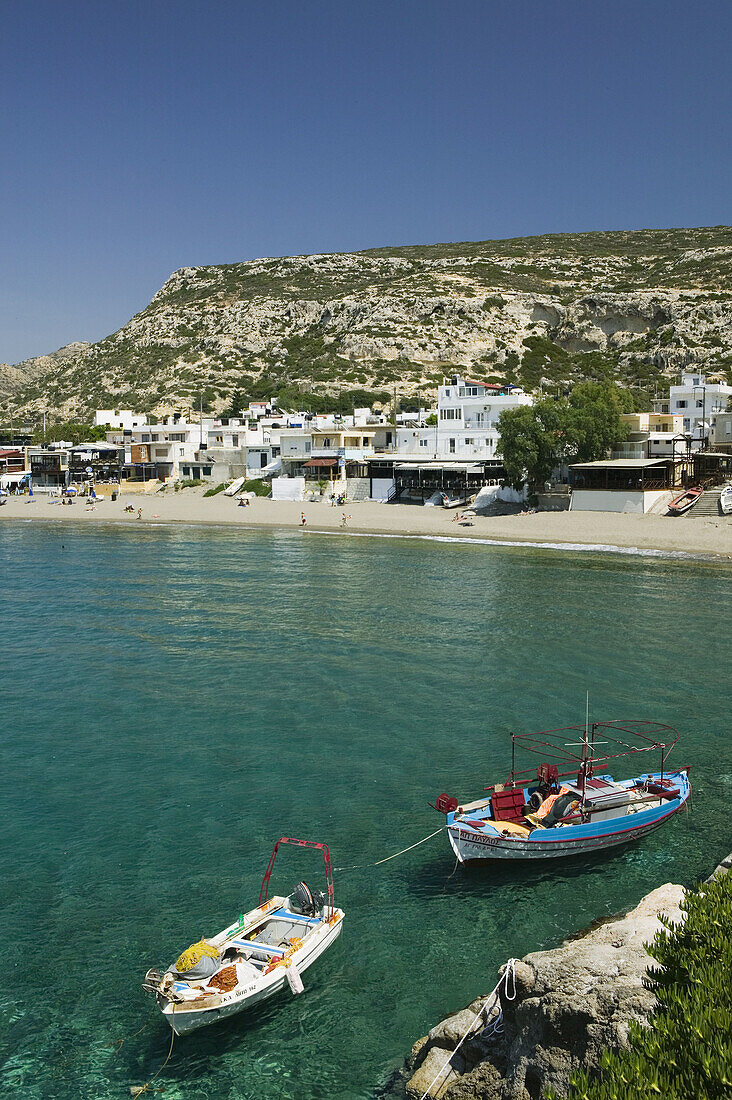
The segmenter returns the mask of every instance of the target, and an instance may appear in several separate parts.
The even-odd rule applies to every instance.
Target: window
[[[306,441],[305,444],[305,453],[310,453],[311,451],[311,446],[312,446],[310,441]],[[293,446],[293,450],[295,449]]]
[[[202,467],[202,471],[201,471],[203,476],[211,476],[212,471],[212,467],[210,466],[205,466],[207,467]]]
[[[473,438],[470,438],[466,437],[465,440],[465,445],[470,446],[472,446],[474,442]]]
[[[450,438],[449,441],[449,449],[450,453],[455,453],[456,449],[456,441],[454,438]]]
[[[190,477],[191,473],[191,469],[190,466],[183,466],[182,468],[182,472],[184,477]]]
[[[363,437],[362,440],[362,446],[366,448],[369,444],[369,440],[367,437]]]
[[[239,436],[237,435],[233,435],[232,438],[232,445],[235,449],[239,447]]]
[[[461,411],[457,409],[440,409],[440,419],[445,420],[453,420],[460,419]]]
[[[323,448],[330,448],[331,446],[331,441],[330,437],[324,437],[322,441]]]
[[[428,442],[427,438],[420,438],[419,443],[420,446],[425,448],[428,446]],[[728,435],[729,433],[729,427],[728,429]]]
[[[677,403],[677,407],[680,408],[686,408],[687,406],[687,401],[685,400],[678,400]]]

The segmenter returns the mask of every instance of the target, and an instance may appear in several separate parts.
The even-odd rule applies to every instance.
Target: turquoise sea
[[[0,1014],[0,1082],[3,1096],[35,1100],[122,1099],[159,1069],[169,1048],[170,1032],[139,984],[148,966],[168,963],[201,933],[212,934],[255,902],[272,844],[282,834],[327,840],[337,868],[335,895],[347,918],[337,944],[304,977],[306,994],[270,1002],[258,1012],[177,1040],[159,1084],[167,1100],[280,1100],[372,1096],[420,1036],[440,1018],[493,986],[505,958],[552,945],[597,918],[621,910],[664,881],[692,882],[732,848],[729,686],[732,667],[732,568],[717,563],[310,534],[197,529],[0,525],[1,708],[3,837],[0,860],[3,955]],[[584,860],[522,869],[456,868],[443,835],[375,869],[372,863],[432,832],[442,821],[426,804],[443,790],[469,797],[509,768],[509,730],[529,731],[582,722],[587,687],[594,718],[651,717],[680,728],[676,762],[693,764],[693,809],[634,847]],[[285,893],[301,876],[319,886],[321,866],[312,854],[283,849],[272,882]]]

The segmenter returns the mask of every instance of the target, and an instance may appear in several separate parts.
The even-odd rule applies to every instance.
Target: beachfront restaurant
[[[505,478],[505,470],[500,460],[456,460],[444,459],[422,460],[396,456],[389,458],[373,458],[368,461],[371,499],[393,502],[423,503],[439,491],[452,499],[470,497],[486,485],[499,485]]]
[[[49,446],[32,448],[29,453],[32,486],[37,489],[56,489],[66,487],[69,481],[69,449],[65,447]]]
[[[103,442],[92,442],[73,446],[69,451],[69,476],[71,482],[81,483],[90,480],[94,482],[120,482],[124,455],[124,447]]]
[[[681,466],[672,458],[635,458],[603,460],[570,465],[570,484],[572,491],[571,507],[573,511],[582,510],[645,514],[677,484],[677,466]]]

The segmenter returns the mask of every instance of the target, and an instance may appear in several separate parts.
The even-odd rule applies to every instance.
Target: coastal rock
[[[566,1092],[571,1074],[579,1067],[597,1068],[604,1050],[627,1047],[630,1021],[646,1019],[655,999],[642,983],[650,960],[644,945],[653,939],[660,926],[660,914],[677,923],[684,917],[679,907],[685,893],[682,886],[667,883],[650,893],[627,915],[605,922],[555,949],[531,953],[515,965],[515,998],[509,999],[502,988],[503,1034],[490,1036],[482,1032],[487,1019],[475,1017],[485,998],[480,998],[432,1029],[427,1036],[415,1045],[400,1084],[392,1086],[391,1096],[405,1095],[411,1100],[420,1098],[444,1066],[430,1095],[445,1100],[538,1100],[548,1088]],[[475,1026],[455,1057],[450,1055],[473,1019]]]

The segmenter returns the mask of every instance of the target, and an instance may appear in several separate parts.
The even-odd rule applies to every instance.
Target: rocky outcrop
[[[466,1009],[442,1022],[414,1046],[400,1085],[395,1085],[392,1094],[417,1099],[428,1089],[441,1068],[450,1062],[449,1070],[442,1073],[429,1095],[444,1100],[538,1100],[548,1088],[566,1092],[571,1074],[580,1067],[596,1068],[604,1051],[626,1047],[630,1022],[645,1020],[655,999],[642,983],[650,959],[643,945],[653,939],[660,926],[660,913],[677,922],[682,916],[679,906],[685,892],[680,885],[667,884],[650,893],[626,916],[606,922],[556,949],[529,954],[515,964],[515,999],[509,999],[502,988],[503,1033],[490,1038],[490,1019],[485,1016],[479,1021],[474,1016],[485,998],[479,998]],[[474,1029],[453,1060],[449,1056],[472,1021]]]
[[[431,398],[444,374],[457,367],[489,379],[507,378],[533,388],[610,375],[625,384],[648,389],[690,363],[727,372],[732,366],[732,229],[717,227],[710,229],[598,233],[376,250],[362,253],[287,257],[211,267],[186,267],[172,274],[147,307],[111,336],[94,345],[72,345],[54,354],[0,369],[0,406],[30,413],[43,409],[79,416],[91,408],[124,404],[160,414],[192,405],[203,390],[211,407],[220,412],[237,388],[253,397],[280,392],[282,388],[336,392],[340,388],[389,392],[396,382],[402,394]]]
[[[627,1048],[631,1021],[645,1022],[656,1000],[643,982],[650,960],[645,948],[662,926],[660,916],[679,923],[684,887],[667,883],[644,897],[637,907],[624,916],[602,922],[556,949],[531,953],[515,964],[513,975],[515,991],[507,977],[501,984],[499,1000],[481,995],[463,1010],[442,1021],[414,1045],[404,1068],[380,1094],[386,1100],[419,1100],[425,1093],[436,1100],[539,1100],[549,1088],[566,1094],[572,1074],[578,1069],[597,1069],[604,1051]],[[719,864],[708,881],[732,870],[732,853]]]

